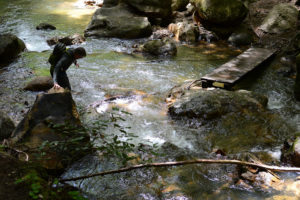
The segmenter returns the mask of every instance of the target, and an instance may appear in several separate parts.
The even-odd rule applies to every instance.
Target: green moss
[[[23,57],[25,64],[25,66],[31,69],[36,76],[48,76],[50,75],[49,68],[50,70],[50,65],[47,61],[50,54],[50,51],[45,51],[47,52],[30,52],[24,53]]]

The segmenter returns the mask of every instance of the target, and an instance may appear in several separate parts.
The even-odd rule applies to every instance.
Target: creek
[[[176,124],[166,114],[167,109],[164,101],[166,93],[173,87],[187,80],[197,79],[239,54],[242,51],[221,43],[212,44],[202,43],[193,46],[185,45],[178,46],[178,55],[174,58],[153,58],[145,57],[139,54],[132,54],[134,44],[141,44],[145,39],[126,40],[103,38],[101,39],[89,39],[82,45],[87,51],[88,56],[78,61],[80,68],[70,67],[68,74],[73,91],[73,97],[78,107],[82,110],[91,109],[90,105],[103,101],[107,97],[118,95],[129,96],[113,101],[114,105],[124,109],[133,115],[123,116],[126,120],[119,123],[125,127],[131,127],[130,131],[136,136],[132,142],[136,144],[152,145],[156,143],[159,152],[165,154],[157,161],[169,161],[179,159],[211,157],[214,149],[221,146],[229,151],[233,157],[238,157],[245,152],[257,153],[276,160],[280,154],[280,149],[284,139],[291,136],[300,129],[300,104],[295,102],[293,95],[294,79],[278,74],[278,61],[273,62],[255,75],[255,78],[245,80],[238,87],[266,95],[269,99],[268,108],[283,118],[289,125],[294,132],[286,132],[286,136],[278,136],[278,140],[271,145],[244,145],[246,141],[256,140],[256,138],[241,134],[237,136],[225,138],[227,133],[219,137],[225,139],[221,142],[218,136],[212,136],[208,134],[213,127],[206,126],[198,129],[193,129]],[[0,71],[0,109],[6,112],[15,122],[19,122],[33,103],[37,93],[22,90],[27,81],[38,75],[49,75],[49,65],[47,61],[52,49],[45,40],[55,36],[65,36],[77,33],[82,34],[95,9],[85,7],[80,1],[70,0],[22,0],[8,1],[0,0],[0,33],[10,32],[16,35],[25,42],[28,51],[24,52],[19,59]],[[138,170],[119,174],[92,178],[71,183],[88,194],[90,199],[260,199],[272,196],[272,191],[265,193],[258,190],[245,190],[234,185],[233,175],[235,171],[235,166],[210,165],[193,165],[187,166]],[[77,176],[100,171],[115,169],[122,166],[116,159],[98,158],[90,156],[83,159],[70,168],[63,176],[64,178]],[[57,26],[57,31],[39,31],[34,28],[41,22],[46,22]],[[102,103],[94,109],[100,116],[110,109],[110,104]],[[292,174],[281,175],[287,179],[292,178],[296,175]],[[83,120],[88,120],[94,116],[87,115]],[[112,128],[108,134],[116,134]]]

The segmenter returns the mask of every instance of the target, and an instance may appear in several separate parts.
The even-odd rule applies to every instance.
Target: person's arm
[[[73,62],[76,67],[79,68],[79,64],[78,64],[76,59],[75,58],[74,62]]]

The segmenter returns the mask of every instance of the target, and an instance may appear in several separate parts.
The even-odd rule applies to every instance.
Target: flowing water
[[[188,80],[199,78],[240,53],[240,51],[222,44],[208,44],[202,43],[196,46],[183,45],[178,47],[178,55],[174,58],[153,58],[145,57],[139,54],[132,54],[132,46],[143,42],[143,39],[134,40],[105,39],[88,39],[82,46],[87,50],[88,56],[83,59],[79,60],[80,68],[71,67],[68,72],[73,91],[73,97],[78,107],[84,110],[92,108],[88,105],[99,105],[94,108],[100,117],[110,110],[111,104],[102,102],[107,96],[122,95],[112,103],[131,113],[121,125],[131,127],[130,131],[137,136],[132,142],[151,145],[155,144],[164,155],[155,160],[162,161],[210,157],[215,145],[214,137],[208,137],[206,127],[194,129],[178,125],[170,120],[166,114],[166,107],[164,100],[167,91],[176,85]],[[1,89],[0,108],[8,113],[18,123],[33,103],[37,92],[26,92],[21,89],[25,83],[35,76],[42,75],[48,75],[49,66],[46,62],[51,51],[51,47],[47,46],[46,39],[56,36],[65,36],[77,33],[82,34],[90,19],[94,9],[85,7],[81,1],[69,0],[42,0],[38,1],[26,0],[5,1],[0,0],[0,33],[14,33],[25,42],[28,51],[24,53],[14,62],[0,72]],[[147,169],[89,179],[72,183],[88,194],[90,199],[261,199],[272,195],[272,191],[265,193],[259,191],[245,190],[234,185],[234,166],[200,165],[155,169]],[[258,78],[251,80],[252,84],[242,83],[240,87],[266,95],[269,99],[268,107],[275,113],[282,116],[294,131],[300,131],[300,106],[292,97],[293,79],[276,74],[276,63],[259,73]],[[63,176],[72,177],[101,171],[114,169],[121,166],[115,159],[101,159],[91,156],[85,158],[70,168]],[[261,152],[278,158],[281,140],[267,148],[257,145],[251,147],[242,145],[232,146],[229,141],[227,148],[231,148],[235,157],[241,152]],[[57,26],[57,31],[36,31],[35,26],[42,22],[46,22]],[[246,136],[234,137],[239,142],[253,139]],[[286,174],[286,178],[295,176],[295,174]],[[108,133],[116,134],[113,129]]]

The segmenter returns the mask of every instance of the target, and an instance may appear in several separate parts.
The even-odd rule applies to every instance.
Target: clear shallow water
[[[209,130],[201,129],[193,129],[178,125],[167,118],[164,100],[166,92],[174,86],[187,80],[196,79],[209,72],[239,53],[233,49],[221,44],[201,44],[197,46],[180,46],[178,50],[178,56],[171,59],[163,59],[147,58],[137,54],[131,54],[133,45],[144,40],[89,39],[82,46],[87,50],[88,55],[85,59],[79,60],[80,68],[71,67],[68,71],[69,78],[73,89],[73,97],[79,107],[85,109],[96,102],[100,102],[107,97],[118,95],[128,96],[114,101],[114,104],[132,113],[121,125],[133,127],[129,130],[139,137],[133,139],[133,143],[158,144],[166,155],[155,159],[160,161],[173,160],[183,158],[210,157],[215,142],[213,137],[208,136]],[[0,33],[14,33],[25,42],[28,50],[23,55],[0,74],[1,87],[0,108],[7,111],[14,120],[19,121],[33,102],[37,93],[25,92],[21,89],[28,80],[36,75],[48,75],[49,66],[46,61],[52,49],[45,42],[49,37],[82,33],[91,18],[92,8],[81,8],[77,1],[47,0],[36,1],[22,0],[8,2],[0,0],[0,14],[1,18]],[[233,173],[236,169],[231,166],[213,166],[198,165],[163,169],[155,169],[139,170],[112,176],[100,177],[72,183],[99,199],[260,199],[270,194],[248,191],[234,186],[232,179],[228,174]],[[300,105],[294,102],[292,95],[293,79],[276,75],[276,64],[259,73],[251,85],[246,81],[239,86],[268,96],[270,109],[282,116],[296,129],[300,130],[299,117]],[[118,161],[95,158],[87,158],[75,165],[65,173],[63,177],[72,177],[98,171],[114,169],[121,166]],[[257,145],[250,148],[246,146],[238,150],[256,152],[263,151],[270,152],[278,157],[278,145],[265,149]],[[42,22],[47,22],[56,26],[57,30],[49,32],[35,30],[35,26]],[[110,104],[102,104],[96,109],[100,114],[110,110]],[[250,138],[239,136],[236,140],[244,141]],[[119,134],[110,129],[109,134]],[[228,140],[228,146],[234,149]],[[176,146],[171,149],[170,145]]]

